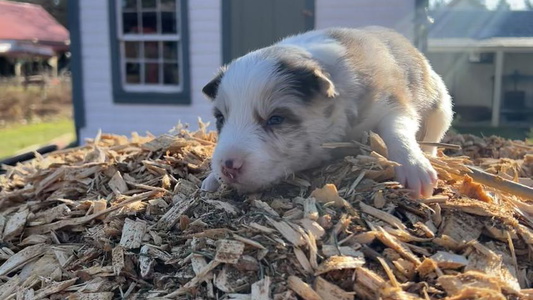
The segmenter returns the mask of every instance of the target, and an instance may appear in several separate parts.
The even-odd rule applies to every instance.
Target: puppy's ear
[[[310,65],[302,65],[291,63],[281,62],[278,67],[278,71],[282,74],[288,77],[288,83],[294,91],[308,99],[310,99],[319,93],[328,98],[333,98],[338,95],[335,86],[329,77],[328,74],[321,70],[320,66]]]
[[[225,72],[225,68],[221,68],[215,77],[208,83],[203,87],[202,91],[210,100],[214,100],[216,98],[218,91],[219,86],[223,76]]]
[[[328,76],[323,72],[319,69],[315,69],[314,74],[318,80],[318,84],[320,92],[324,95],[329,98],[333,98],[337,96],[338,94],[336,90],[335,86]]]

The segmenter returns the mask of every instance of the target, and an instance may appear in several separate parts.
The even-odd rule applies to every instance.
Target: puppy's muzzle
[[[231,158],[225,160],[221,168],[222,174],[227,178],[229,182],[234,182],[238,181],[238,177],[240,174],[242,169],[243,163],[243,159],[235,158]]]

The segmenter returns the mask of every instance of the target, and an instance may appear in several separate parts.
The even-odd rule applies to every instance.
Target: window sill
[[[117,92],[117,91],[113,93],[114,103],[123,104],[135,104],[158,105],[162,104],[175,105],[191,105],[191,98],[190,93],[186,92],[174,93],[148,92]]]

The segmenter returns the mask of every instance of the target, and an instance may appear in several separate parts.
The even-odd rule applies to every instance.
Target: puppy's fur
[[[419,146],[417,140],[439,142],[452,121],[452,106],[450,97],[442,80],[433,70],[425,58],[407,39],[391,30],[378,27],[367,27],[359,29],[336,28],[312,31],[287,38],[272,46],[257,50],[237,59],[221,70],[217,76],[203,88],[203,92],[213,100],[219,138],[212,160],[212,172],[202,185],[203,190],[215,190],[221,180],[241,191],[252,191],[267,187],[294,172],[320,165],[332,157],[330,152],[320,146],[324,143],[357,139],[364,131],[373,130],[381,136],[388,147],[390,159],[402,164],[395,170],[398,181],[413,190],[413,197],[431,196],[437,177],[436,173],[423,153],[437,154],[435,147]]]

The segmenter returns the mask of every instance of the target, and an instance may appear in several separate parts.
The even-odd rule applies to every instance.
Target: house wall
[[[533,108],[533,55],[532,53],[506,53],[504,59],[504,67],[503,71],[504,75],[508,75],[513,74],[516,69],[523,75],[527,75],[532,77],[526,80],[522,80],[517,83],[517,90],[524,90],[526,93],[526,104],[529,108]],[[508,80],[503,83],[502,91],[510,91],[514,90],[514,83],[512,80]]]
[[[378,25],[393,28],[399,31],[409,38],[413,39],[414,28],[413,24],[415,8],[415,0],[316,0],[315,5],[315,28],[324,28],[337,26],[344,27],[359,27],[373,25]]]
[[[84,82],[84,96],[86,120],[86,126],[80,130],[80,141],[94,137],[100,128],[103,132],[129,135],[133,130],[143,134],[148,131],[155,134],[165,133],[180,121],[196,126],[198,115],[204,120],[211,120],[211,107],[209,101],[202,95],[201,90],[204,84],[211,78],[221,62],[221,40],[220,1],[204,0],[189,1],[189,10],[190,70],[192,105],[138,105],[113,103],[112,94],[112,82],[110,50],[108,5],[107,0],[94,0],[90,1],[80,1],[80,27],[83,51],[82,66]]]
[[[481,64],[468,62],[468,53],[440,53],[429,53],[427,56],[435,71],[442,76],[450,93],[453,96],[455,105],[466,106],[483,106],[488,108],[492,108],[493,94],[493,89],[494,63]],[[533,76],[533,55],[524,53],[506,53],[504,57],[504,66],[503,75],[511,75],[515,70],[519,70],[521,74]],[[529,107],[533,107],[533,79],[526,81],[522,81],[517,85],[518,89],[526,91],[526,101]],[[514,86],[512,80],[505,80],[501,89],[504,91],[513,90]]]
[[[492,77],[494,73],[494,64],[490,63],[485,64],[471,63],[468,60],[468,55],[465,53],[429,53],[427,56],[433,68],[444,80],[449,91],[453,98],[456,105],[471,106],[482,106],[491,107],[492,99]]]

